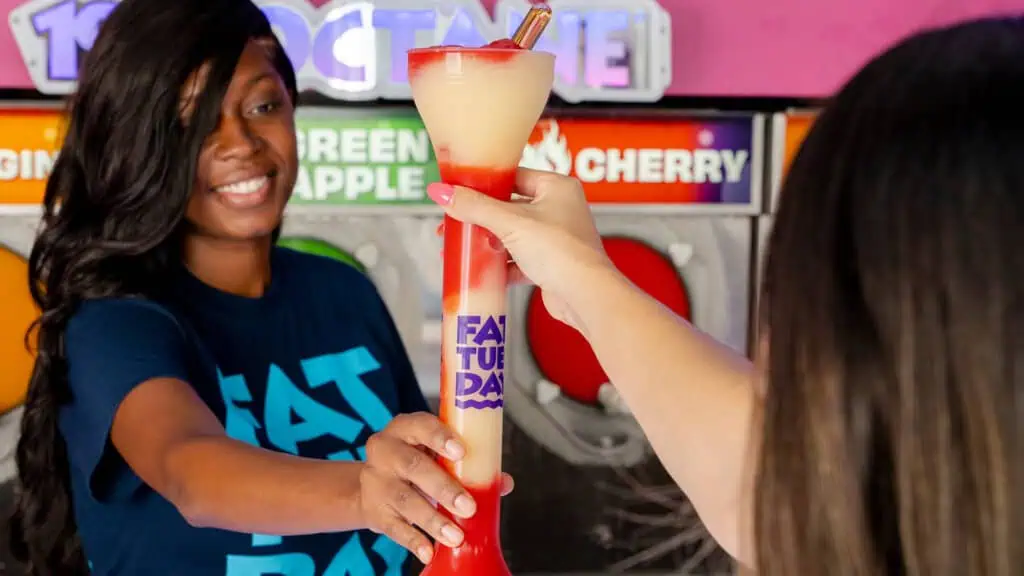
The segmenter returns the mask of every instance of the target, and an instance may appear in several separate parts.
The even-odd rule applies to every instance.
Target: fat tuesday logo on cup
[[[455,375],[455,406],[461,409],[491,409],[503,407],[505,352],[505,336],[506,316],[458,315],[456,319],[456,365],[452,367]]]
[[[55,110],[0,109],[0,165],[0,204],[36,204],[41,203],[46,183],[61,144],[62,117],[60,112]]]
[[[760,149],[761,125],[756,117],[743,117],[641,120],[619,119],[544,119],[534,131],[524,152],[522,166],[575,176],[583,183],[588,198],[592,203],[638,204],[705,204],[730,206],[755,205],[760,177],[758,159],[754,154]]]

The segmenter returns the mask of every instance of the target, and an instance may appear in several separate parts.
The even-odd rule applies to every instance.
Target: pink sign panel
[[[777,96],[814,97],[827,95],[870,57],[894,41],[918,29],[984,15],[1024,13],[1024,0],[831,0],[825,3],[818,0],[628,0],[603,2],[599,17],[587,25],[580,54],[562,49],[572,43],[568,27],[585,4],[568,0],[551,0],[556,11],[568,12],[564,30],[548,30],[553,39],[548,46],[560,59],[558,94],[570,101],[593,100],[652,101],[664,94],[679,96]],[[67,41],[46,47],[49,57],[66,56],[58,64],[69,69],[76,63],[74,43],[90,38],[89,19],[103,13],[101,5],[83,12],[86,2],[71,0],[0,0],[0,11],[5,17],[0,24],[0,88],[43,88],[37,69],[33,75],[25,59],[25,45],[47,36],[39,27],[67,26],[77,14],[76,29],[66,28],[56,36]],[[453,0],[470,8],[464,33],[457,37],[470,40],[505,27],[504,22],[515,17],[516,4],[490,0]],[[403,98],[401,55],[394,49],[390,63],[383,65],[390,75],[366,91],[354,95],[352,99]],[[429,10],[440,3],[435,0],[392,0],[374,3],[374,7]],[[308,17],[328,0],[292,0],[296,11]],[[26,34],[25,19],[10,17],[46,13],[46,19],[34,22],[34,33]],[[312,87],[317,88],[316,54],[311,54],[306,65]],[[69,89],[56,80],[45,92],[62,93]],[[613,33],[620,29],[633,40],[617,41]],[[494,17],[498,24],[473,25]],[[342,99],[350,95],[328,94]],[[290,15],[281,13],[282,23]],[[645,45],[633,45],[645,38]]]

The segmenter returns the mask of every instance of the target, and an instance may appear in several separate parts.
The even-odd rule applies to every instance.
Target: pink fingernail
[[[454,188],[450,185],[442,183],[433,183],[427,186],[427,190],[428,196],[436,203],[442,206],[446,206],[450,203],[454,193]]]

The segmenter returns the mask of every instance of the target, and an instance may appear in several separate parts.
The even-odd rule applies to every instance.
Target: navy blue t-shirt
[[[191,527],[173,505],[140,481],[109,443],[109,430],[117,407],[134,386],[155,378],[169,377],[187,381],[224,424],[230,437],[275,451],[335,461],[362,460],[367,437],[386,426],[395,414],[428,410],[394,323],[371,282],[352,266],[281,248],[273,252],[271,283],[263,297],[256,299],[235,296],[212,289],[184,271],[167,300],[110,299],[85,302],[69,322],[65,344],[72,401],[60,410],[60,428],[68,447],[75,515],[87,557],[96,575],[281,576],[396,576],[407,572],[413,557],[393,541],[368,531],[281,537]]]

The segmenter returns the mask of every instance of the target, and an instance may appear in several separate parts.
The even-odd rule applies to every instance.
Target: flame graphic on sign
[[[572,170],[573,158],[568,146],[566,137],[561,134],[557,121],[553,120],[546,120],[539,123],[524,150],[521,163],[521,167],[559,173],[568,176]],[[539,131],[540,137],[536,137]]]

